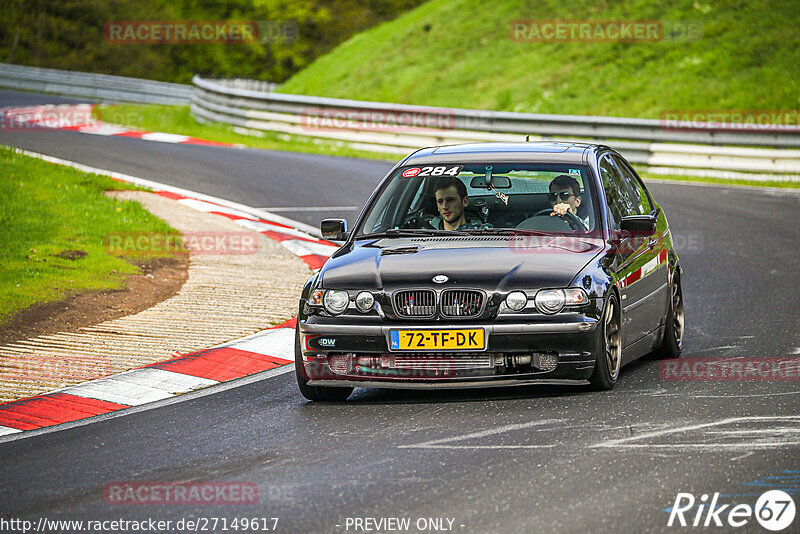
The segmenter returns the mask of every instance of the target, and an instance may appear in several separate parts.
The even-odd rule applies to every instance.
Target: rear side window
[[[620,226],[622,218],[626,216],[638,214],[638,207],[633,198],[619,171],[610,159],[608,155],[601,157],[599,165],[600,172],[606,196],[606,201],[616,227]]]
[[[615,155],[611,155],[619,170],[625,183],[628,185],[629,189],[633,196],[633,200],[637,205],[640,214],[649,214],[653,209],[648,197],[646,190],[640,180],[629,166],[622,159]]]

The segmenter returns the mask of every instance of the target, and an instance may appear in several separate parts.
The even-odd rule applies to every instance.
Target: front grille
[[[406,290],[396,292],[393,299],[395,311],[399,317],[429,317],[434,315],[436,306],[435,292],[431,290]]]
[[[479,315],[483,302],[483,293],[473,290],[447,290],[442,294],[441,309],[442,315],[446,317],[469,317]]]

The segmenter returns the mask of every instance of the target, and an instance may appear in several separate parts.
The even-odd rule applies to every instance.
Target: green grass
[[[800,182],[796,181],[776,180],[766,180],[728,179],[707,177],[703,177],[674,175],[665,175],[650,173],[645,171],[639,173],[642,178],[646,180],[659,180],[683,182],[698,183],[704,183],[720,185],[726,185],[756,187],[767,187],[793,189],[800,189]]]
[[[141,262],[155,256],[170,256],[167,252],[131,252],[119,256],[108,254],[104,246],[104,237],[116,233],[147,232],[174,235],[178,232],[133,201],[118,201],[104,195],[106,190],[141,189],[111,179],[52,164],[20,154],[7,147],[0,147],[0,199],[0,288],[0,324],[6,324],[16,312],[38,303],[54,302],[79,292],[122,288],[127,275],[139,272],[138,268],[124,258]],[[85,252],[85,256],[72,259],[60,256],[81,256]]]
[[[670,110],[797,110],[800,100],[800,5],[794,0],[774,0],[767,2],[688,0],[634,0],[623,2],[536,0],[432,0],[400,17],[357,35],[288,80],[280,92],[365,100],[506,111],[654,118]],[[517,42],[509,37],[511,20],[637,20],[688,21],[702,25],[702,38],[667,40],[653,43]]]
[[[250,136],[234,132],[232,126],[219,123],[199,123],[194,119],[188,106],[178,106],[135,104],[121,104],[98,108],[94,114],[106,122],[124,125],[145,130],[185,135],[213,141],[240,145],[267,150],[277,150],[374,159],[394,160],[399,159],[389,155],[352,149],[342,142],[309,138],[272,132],[265,132],[263,137]]]

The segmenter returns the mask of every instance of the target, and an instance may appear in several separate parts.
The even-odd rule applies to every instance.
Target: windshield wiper
[[[384,232],[365,234],[357,236],[357,238],[369,238],[392,237],[423,236],[441,236],[464,235],[470,235],[470,233],[463,231],[453,231],[430,228],[431,229],[390,229]]]
[[[467,230],[472,235],[526,235],[549,236],[553,235],[553,233],[529,229],[505,228],[488,228],[482,229]]]

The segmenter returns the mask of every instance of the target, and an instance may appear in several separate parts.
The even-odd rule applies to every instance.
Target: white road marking
[[[732,398],[744,398],[765,397],[769,397],[787,395],[795,395],[800,394],[800,391],[792,391],[788,392],[780,392],[761,394],[726,395],[712,395],[694,394],[682,392],[670,393],[659,393],[661,392],[645,393],[647,395],[660,397],[663,396],[675,396],[693,398],[723,398],[727,399]]]
[[[217,212],[229,214],[241,217],[253,217],[250,214],[222,206],[218,204],[208,202],[191,198],[186,198],[177,200],[178,203],[199,211],[206,212]]]
[[[80,133],[85,133],[95,135],[107,136],[111,136],[123,133],[130,131],[130,129],[118,126],[105,123],[98,126],[88,127],[83,127],[79,129]]]
[[[145,140],[161,142],[172,143],[180,143],[188,140],[190,138],[188,136],[158,132],[153,132],[149,133],[146,133],[141,136],[141,139]]]
[[[233,221],[244,227],[257,232],[267,231],[271,231],[293,236],[306,238],[313,237],[306,233],[301,231],[272,224],[257,221],[249,219],[240,219]]]
[[[207,379],[155,368],[142,368],[68,387],[58,391],[78,396],[98,399],[130,406],[138,405],[167,398],[199,388],[217,384],[218,381]]]
[[[247,338],[224,346],[236,349],[246,351],[282,358],[290,361],[294,361],[295,330],[292,328],[274,328],[256,334]]]
[[[772,449],[784,446],[800,445],[800,435],[795,435],[800,416],[753,416],[729,418],[709,423],[696,424],[650,432],[630,437],[609,440],[592,446],[589,448],[615,448],[682,449],[716,450],[731,449],[737,450]],[[743,430],[736,429],[726,430],[713,430],[709,433],[704,430],[729,424],[757,424],[759,423],[774,423],[786,426],[776,428]],[[676,434],[688,434],[685,438],[687,442],[681,443],[683,436],[670,437],[671,443],[640,443],[645,440]],[[690,442],[704,437],[720,438],[714,443]],[[740,439],[740,442],[726,443],[718,440],[726,438]],[[755,436],[766,438],[759,441],[754,439]]]
[[[298,240],[286,240],[279,243],[297,256],[303,256],[313,254],[329,257],[340,247],[306,241]]]
[[[445,445],[445,443],[485,437],[507,432],[543,425],[560,423],[564,420],[559,420],[549,419],[516,424],[511,424],[489,429],[461,435],[459,436],[437,439],[410,445],[401,445],[397,448],[451,449],[491,449],[538,448],[551,448],[556,446],[556,444],[542,445]]]
[[[17,433],[22,432],[21,430],[13,428],[6,427],[4,426],[0,426],[0,436]]]

